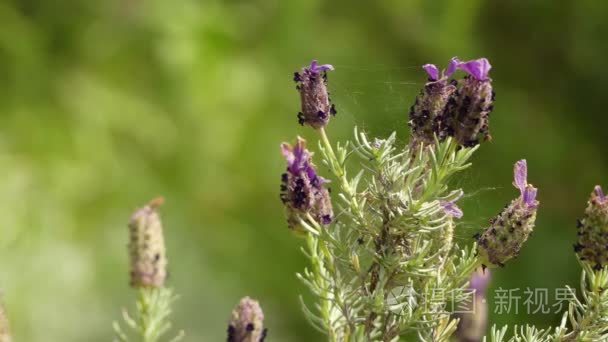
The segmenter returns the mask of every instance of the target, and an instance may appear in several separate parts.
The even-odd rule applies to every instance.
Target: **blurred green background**
[[[270,341],[307,341],[322,340],[306,323],[299,309],[298,293],[306,291],[293,275],[307,264],[299,251],[300,241],[288,232],[278,196],[279,176],[285,166],[277,145],[300,134],[314,140],[311,130],[297,125],[298,100],[291,74],[314,58],[337,67],[330,75],[330,88],[339,113],[328,129],[333,140],[349,138],[354,124],[379,137],[396,130],[402,142],[407,141],[407,111],[426,78],[419,66],[430,61],[443,67],[452,55],[467,59],[484,56],[490,59],[497,98],[491,124],[494,141],[483,146],[459,184],[472,194],[461,202],[466,213],[457,235],[465,242],[517,193],[510,184],[513,161],[527,157],[531,180],[540,190],[541,205],[536,232],[518,259],[494,273],[493,287],[514,288],[538,287],[552,289],[578,283],[579,270],[572,252],[576,221],[594,184],[608,185],[608,119],[605,113],[608,41],[607,2],[589,0],[551,1],[397,1],[295,1],[267,0],[248,1],[138,0],[80,1],[4,0],[0,4],[0,280],[16,341],[111,341],[111,322],[119,318],[121,306],[131,306],[135,295],[127,283],[126,223],[132,211],[157,195],[165,195],[166,205],[162,208],[171,268],[171,284],[182,296],[175,308],[175,326],[187,330],[187,341],[222,341],[230,310],[244,294],[259,299],[265,308]],[[544,326],[557,323],[557,315],[528,315],[520,309],[519,315],[492,315],[497,324],[529,321]]]

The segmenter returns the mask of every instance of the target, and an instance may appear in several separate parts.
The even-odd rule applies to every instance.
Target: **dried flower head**
[[[157,198],[142,208],[136,211],[131,217],[129,224],[130,240],[128,248],[130,253],[131,270],[130,277],[132,287],[163,287],[167,274],[167,260],[161,220],[157,210],[163,202],[163,198]]]
[[[443,121],[440,128],[441,139],[451,135],[457,140],[460,145],[467,147],[475,146],[482,141],[491,139],[489,131],[489,115],[493,109],[494,93],[492,87],[491,80],[488,75],[491,68],[489,61],[485,58],[457,63],[457,68],[468,74],[464,79],[458,82],[456,92],[448,100],[443,116]]]
[[[12,341],[9,327],[9,323],[6,312],[4,307],[1,302],[0,305],[0,342],[10,342]]]
[[[305,67],[299,72],[294,73],[294,80],[297,84],[296,89],[300,92],[301,98],[301,112],[298,113],[298,120],[301,125],[306,124],[316,129],[324,127],[328,124],[331,116],[336,114],[335,106],[331,103],[327,87],[327,70],[335,70],[331,64],[318,65],[317,60],[313,60],[309,67]]]
[[[587,206],[584,217],[578,221],[578,242],[573,246],[580,259],[588,263],[596,269],[601,269],[608,264],[608,198],[604,193],[598,184],[592,193]]]
[[[263,342],[268,331],[263,327],[264,315],[258,301],[252,299],[248,297],[244,297],[240,301],[236,308],[232,312],[232,314],[228,328],[227,334],[228,332],[227,342]]]
[[[527,165],[526,160],[519,160],[514,167],[514,186],[520,190],[520,196],[512,201],[498,216],[491,220],[491,224],[489,228],[478,237],[478,251],[484,266],[503,266],[506,261],[518,255],[523,245],[533,230],[536,217],[536,213],[539,202],[536,200],[537,190],[533,185],[527,183]]]
[[[310,214],[316,221],[324,225],[331,224],[333,217],[333,212],[328,189],[324,186],[328,181],[317,174],[314,164],[312,162],[312,153],[306,149],[306,141],[298,136],[296,145],[292,146],[286,142],[281,145],[281,151],[287,162],[287,171],[282,175],[281,194],[281,199],[286,207],[288,224],[290,228],[301,232],[300,221],[306,214]]]
[[[434,64],[426,64],[422,67],[427,73],[428,77],[428,81],[416,99],[409,112],[409,125],[412,131],[412,138],[410,143],[413,148],[418,148],[420,144],[429,145],[433,143],[435,134],[439,132],[439,127],[443,113],[449,99],[456,90],[456,86],[448,81],[449,77],[457,70],[458,61],[454,56],[449,63],[447,68],[442,73]]]

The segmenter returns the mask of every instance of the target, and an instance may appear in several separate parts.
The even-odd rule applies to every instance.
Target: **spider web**
[[[363,65],[334,64],[335,69],[342,72],[329,73],[329,85],[332,101],[336,104],[341,127],[356,127],[374,137],[383,138],[397,131],[397,146],[404,146],[409,141],[408,112],[426,81],[426,75],[420,65],[396,66],[383,64]],[[454,239],[461,245],[469,245],[473,240],[472,236],[488,226],[488,220],[499,212],[503,207],[496,208],[488,214],[488,196],[487,192],[508,192],[508,187],[480,187],[478,174],[482,172],[475,163],[471,168],[461,173],[451,181],[451,189],[462,188],[466,191],[464,196],[458,204],[465,207],[465,216],[457,222]],[[344,139],[352,139],[352,132],[345,131]]]

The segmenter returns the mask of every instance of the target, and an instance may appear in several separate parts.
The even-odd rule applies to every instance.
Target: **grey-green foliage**
[[[161,341],[161,337],[167,333],[171,327],[171,323],[169,319],[171,312],[171,305],[177,299],[170,288],[160,287],[158,288],[142,288],[138,289],[138,298],[136,304],[136,316],[132,317],[126,310],[123,310],[123,318],[125,323],[131,330],[131,334],[127,334],[120,326],[118,322],[114,322],[114,328],[116,335],[115,341],[126,342],[130,341],[147,342],[156,342]],[[176,342],[183,338],[184,333],[180,332],[177,336],[167,341]]]
[[[386,139],[370,141],[366,135],[355,131],[355,141],[336,146],[335,151],[322,130],[320,148],[325,163],[336,177],[340,186],[338,222],[329,229],[322,228],[310,218],[302,223],[309,231],[305,253],[311,259],[312,267],[299,276],[319,299],[313,307],[305,306],[306,315],[317,329],[328,334],[330,341],[398,340],[400,336],[412,334],[422,340],[447,341],[456,328],[457,321],[450,316],[447,306],[454,297],[457,303],[463,299],[469,276],[478,264],[473,246],[462,249],[453,244],[454,220],[444,209],[444,204],[455,201],[462,196],[462,190],[449,188],[448,183],[453,175],[469,166],[467,162],[475,149],[460,148],[449,139],[432,147],[413,151],[396,146],[395,133]],[[357,157],[362,167],[352,178],[346,168],[347,160]]]
[[[306,317],[316,329],[326,334],[329,341],[392,341],[417,339],[423,341],[449,341],[457,328],[458,319],[450,314],[450,308],[468,300],[466,291],[471,274],[481,263],[477,256],[475,243],[462,247],[453,243],[455,220],[444,207],[445,203],[453,203],[464,194],[461,189],[450,187],[451,177],[470,166],[468,161],[476,148],[461,148],[450,139],[415,150],[397,146],[395,134],[383,140],[372,140],[355,129],[354,141],[333,146],[322,128],[319,147],[325,164],[334,175],[338,184],[333,197],[338,206],[336,224],[323,228],[310,216],[301,222],[307,232],[305,253],[312,265],[298,276],[315,296],[315,303],[302,303]],[[493,328],[485,341],[607,341],[608,317],[608,270],[594,271],[583,263],[582,301],[573,297],[559,327],[541,329],[527,325],[514,327],[508,337],[509,327]],[[348,167],[359,164],[359,170],[352,172]]]

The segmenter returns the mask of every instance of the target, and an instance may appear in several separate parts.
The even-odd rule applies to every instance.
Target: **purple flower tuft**
[[[292,174],[297,174],[303,171],[307,172],[311,167],[310,165],[311,153],[306,149],[305,140],[300,137],[297,137],[297,143],[292,147],[286,143],[281,144],[281,151],[287,162],[288,166],[288,171]]]
[[[515,163],[514,168],[514,181],[513,185],[520,190],[523,196],[526,189],[527,183],[527,160],[523,159]]]
[[[437,81],[439,78],[439,69],[433,64],[426,64],[421,67],[427,72],[427,73],[431,81]]]
[[[327,64],[319,65],[318,64],[317,60],[313,60],[311,63],[309,68],[310,72],[317,74],[321,72],[328,71],[332,71],[335,69],[334,68],[331,64]]]
[[[598,199],[601,203],[605,202],[608,198],[604,193],[601,187],[602,186],[597,185],[594,189],[596,195]]]
[[[457,69],[460,62],[457,57],[453,57],[450,61],[446,70],[444,74],[445,77],[450,77]]]
[[[462,70],[470,75],[476,79],[480,81],[484,81],[488,80],[488,75],[491,68],[489,61],[485,58],[481,58],[479,59],[473,60],[465,62],[458,63],[458,69]]]
[[[533,185],[528,185],[526,188],[522,197],[523,198],[523,202],[530,208],[534,208],[538,205],[538,201],[536,201],[537,189],[532,186]]]
[[[427,72],[430,81],[438,81],[439,79],[448,78],[456,71],[460,62],[457,57],[453,57],[450,61],[447,68],[441,72],[436,65],[432,64],[426,64],[421,67]]]
[[[533,209],[538,205],[538,201],[536,201],[537,189],[533,186],[527,183],[527,161],[523,159],[515,163],[514,168],[514,180],[513,185],[520,190],[522,202],[529,208]]]
[[[480,268],[473,273],[470,280],[469,288],[475,291],[475,295],[481,296],[485,293],[490,281],[490,272],[488,269],[484,270]]]
[[[463,211],[452,201],[442,201],[441,204],[445,213],[446,214],[455,218],[462,218],[463,214]]]

